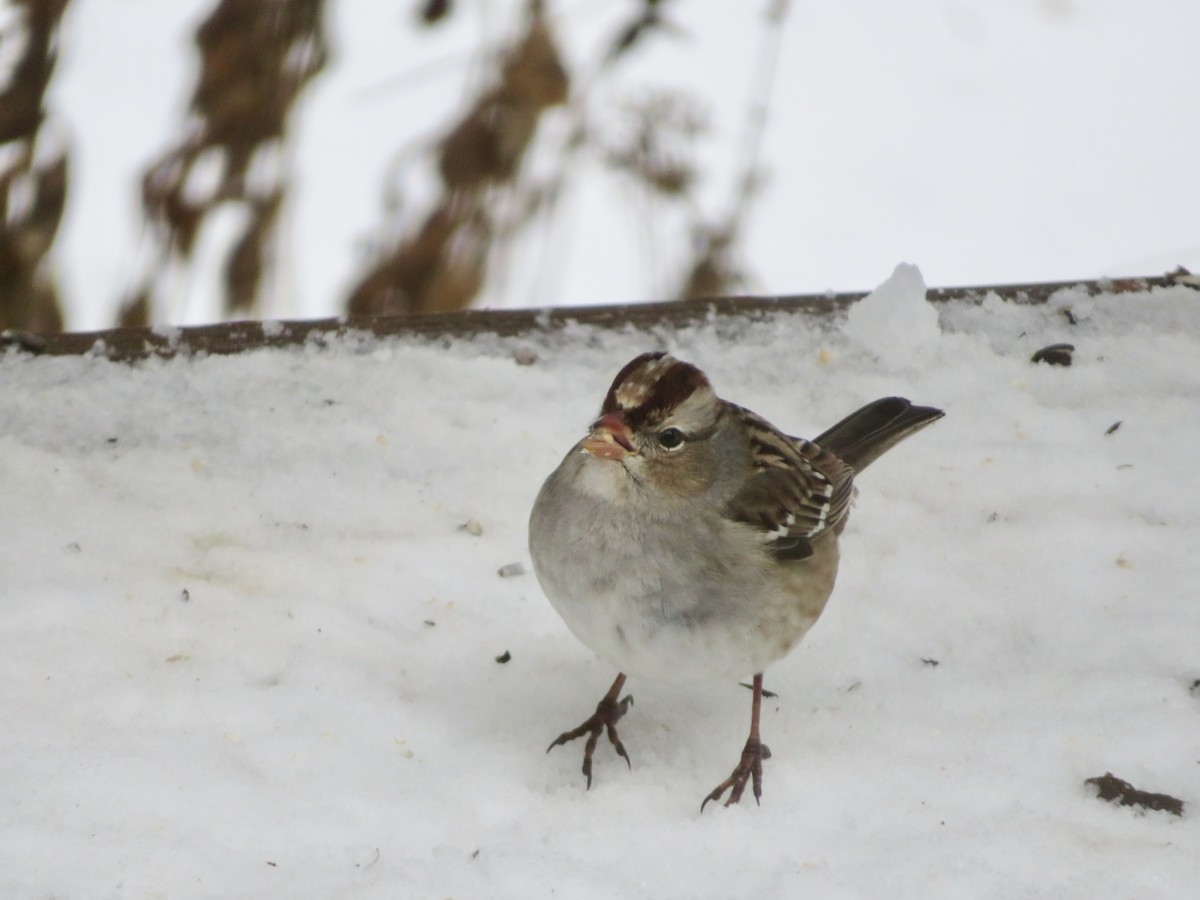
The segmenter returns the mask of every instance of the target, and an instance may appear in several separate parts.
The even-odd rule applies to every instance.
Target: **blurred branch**
[[[763,137],[769,117],[770,101],[776,75],[784,24],[791,0],[767,0],[768,5],[763,16],[762,48],[755,56],[757,64],[747,108],[739,170],[731,206],[723,219],[714,223],[697,222],[693,241],[696,247],[695,257],[679,291],[680,300],[694,300],[724,294],[744,287],[746,279],[736,261],[737,244],[744,229],[746,218],[763,180],[760,157]]]
[[[57,32],[69,0],[11,0],[12,14],[0,32],[0,45],[18,48],[19,56],[0,76],[4,80],[0,93],[0,326],[53,332],[63,326],[57,291],[47,256],[57,232],[65,205],[68,181],[68,156],[65,140],[46,125],[43,102],[57,59]]]
[[[143,285],[127,303],[121,317],[124,324],[149,322],[156,299],[156,283],[171,266],[190,266],[199,234],[219,209],[232,206],[242,213],[240,229],[225,253],[223,313],[228,316],[246,316],[258,310],[264,274],[269,271],[277,216],[285,195],[287,178],[284,148],[288,119],[301,92],[327,63],[328,51],[324,27],[324,0],[220,0],[194,36],[200,56],[200,73],[191,101],[184,137],[146,170],[142,186],[143,209],[158,238],[158,259]]]
[[[545,111],[566,102],[571,82],[541,3],[530,0],[519,40],[496,58],[496,70],[469,105],[466,114],[437,143],[437,161],[442,191],[429,211],[392,245],[381,253],[350,294],[346,306],[352,315],[441,312],[467,308],[478,294],[486,278],[488,262],[495,246],[521,224],[521,218],[504,219],[501,212],[522,207],[511,199],[521,191],[516,178]]]

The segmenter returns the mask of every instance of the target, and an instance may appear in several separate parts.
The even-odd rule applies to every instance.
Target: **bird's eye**
[[[672,427],[668,427],[659,432],[657,436],[658,443],[663,449],[670,450],[675,450],[680,448],[684,442],[684,434],[680,429]]]

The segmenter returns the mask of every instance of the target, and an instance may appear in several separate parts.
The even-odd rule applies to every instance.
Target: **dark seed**
[[[1051,365],[1070,366],[1072,362],[1072,355],[1075,349],[1074,345],[1065,343],[1058,343],[1044,347],[1033,354],[1031,361],[1035,363],[1044,362]]]

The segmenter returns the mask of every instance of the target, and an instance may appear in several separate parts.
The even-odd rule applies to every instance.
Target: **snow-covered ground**
[[[1047,306],[940,304],[937,325],[920,315],[920,277],[907,268],[888,284],[891,307],[828,326],[785,315],[646,333],[591,331],[449,343],[345,337],[328,346],[124,365],[93,358],[0,357],[0,895],[6,898],[777,897],[1191,898],[1200,880],[1200,655],[1200,521],[1194,453],[1200,439],[1200,295],[1184,288],[1088,299],[1066,291]],[[838,589],[825,615],[792,656],[768,672],[763,738],[771,747],[762,806],[699,809],[701,799],[737,760],[749,720],[749,692],[734,684],[679,688],[632,681],[636,704],[621,724],[632,770],[601,745],[592,791],[584,792],[578,743],[545,754],[550,739],[588,714],[615,674],[570,637],[528,573],[525,520],[539,484],[592,418],[612,375],[630,356],[660,346],[705,367],[720,392],[799,434],[813,435],[860,403],[893,392],[945,408],[946,418],[879,461],[862,477]],[[1107,772],[1185,801],[1183,817],[1105,804],[1083,780]],[[1033,350],[1062,339],[1078,346],[1070,369],[1030,363]],[[517,365],[516,349],[536,351],[534,365]]]
[[[1200,184],[1195,177],[1200,118],[1191,113],[1200,76],[1200,3],[1171,0],[945,0],[796,2],[786,17],[761,159],[768,179],[749,220],[742,251],[756,294],[865,289],[882,279],[898,259],[919,259],[930,285],[947,286],[1157,274],[1181,264],[1200,272]],[[364,245],[383,221],[383,195],[402,150],[419,162],[421,145],[460,117],[481,45],[503,45],[525,0],[461,3],[449,24],[429,32],[412,26],[416,1],[332,0],[327,4],[334,59],[298,105],[290,154],[295,178],[266,318],[333,315],[363,265]],[[133,289],[149,245],[139,211],[141,174],[176,140],[196,75],[191,33],[214,0],[73,0],[63,21],[62,58],[47,98],[54,125],[72,141],[72,184],[56,258],[74,329],[110,325],[117,298]],[[643,200],[593,164],[559,202],[562,215],[551,228],[538,228],[480,302],[494,307],[614,303],[671,296],[685,248],[683,219],[658,220],[648,229]],[[775,2],[664,4],[675,30],[647,40],[593,104],[596,129],[615,128],[613,107],[654,88],[683,90],[708,109],[711,129],[700,145],[700,204],[710,219],[719,220],[731,203],[757,61],[764,55],[761,16]],[[548,4],[579,87],[588,81],[612,35],[633,16],[639,4],[606,0],[558,0]],[[167,313],[177,323],[211,320],[220,271],[218,234],[200,236],[197,268]],[[406,209],[418,217],[422,165],[403,166]]]

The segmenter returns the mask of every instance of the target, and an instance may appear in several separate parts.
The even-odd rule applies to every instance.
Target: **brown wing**
[[[784,435],[760,417],[748,411],[742,411],[751,421],[751,449],[754,459],[754,472],[727,506],[725,512],[728,517],[760,529],[772,552],[780,558],[798,559],[811,555],[811,541],[827,529],[838,529],[845,518],[853,492],[853,470],[834,455],[805,440]]]

